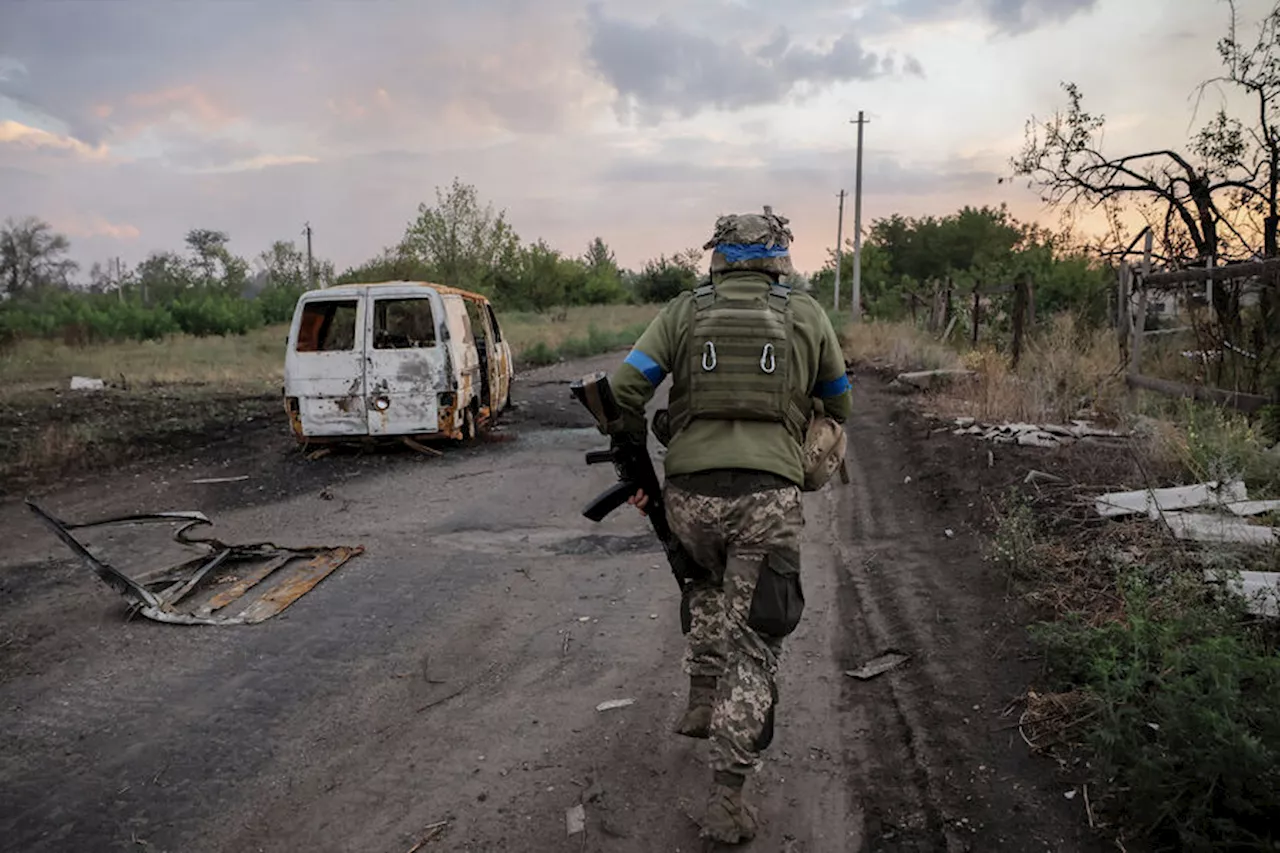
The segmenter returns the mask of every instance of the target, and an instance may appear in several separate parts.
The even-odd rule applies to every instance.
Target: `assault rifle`
[[[592,414],[601,433],[612,436],[609,450],[589,451],[586,456],[586,464],[612,462],[619,481],[600,494],[584,508],[583,515],[593,521],[599,522],[641,489],[649,497],[644,510],[663,548],[677,582],[683,594],[692,582],[709,574],[693,560],[672,532],[668,523],[660,485],[643,437],[638,441],[619,432],[621,416],[606,373],[596,372],[570,383],[571,394]],[[685,596],[682,596],[682,617],[686,614]]]

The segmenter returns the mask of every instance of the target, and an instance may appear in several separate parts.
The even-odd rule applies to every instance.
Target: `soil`
[[[517,406],[485,441],[440,445],[440,459],[411,452],[344,452],[309,461],[294,446],[281,412],[79,480],[48,481],[34,493],[39,503],[68,520],[146,510],[200,509],[223,540],[365,545],[366,550],[276,617],[251,627],[182,627],[131,619],[122,600],[85,570],[13,497],[0,504],[7,548],[0,561],[0,697],[6,732],[0,751],[0,850],[294,851],[704,851],[696,823],[708,780],[704,744],[670,734],[685,696],[676,586],[644,521],[628,510],[593,525],[579,509],[613,480],[609,466],[585,466],[583,454],[604,444],[565,386],[579,374],[616,365],[616,354],[523,372],[514,389]],[[986,445],[940,432],[870,374],[858,377],[848,460],[852,480],[806,496],[805,617],[783,653],[777,735],[747,793],[760,809],[762,833],[747,849],[765,851],[1101,851],[1070,783],[1051,762],[1029,754],[1005,713],[1036,677],[1020,615],[1006,598],[1007,581],[981,554],[986,503],[1053,454]],[[903,666],[864,682],[844,674],[891,648],[911,656]],[[132,540],[115,542],[115,564],[131,569],[160,553]],[[566,836],[566,809],[584,805],[586,832]],[[195,484],[193,479],[245,475],[237,483]],[[633,699],[627,707],[596,711],[611,699]]]

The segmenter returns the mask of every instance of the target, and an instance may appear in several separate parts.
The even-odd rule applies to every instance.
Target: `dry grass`
[[[112,384],[133,388],[184,385],[206,386],[219,392],[242,392],[250,395],[276,390],[281,386],[288,326],[280,325],[255,330],[243,336],[213,337],[173,336],[161,341],[109,343],[84,347],[69,346],[58,341],[26,340],[0,353],[0,400],[41,388],[66,388],[70,378],[76,375],[101,378]],[[517,359],[524,350],[541,343],[555,349],[568,339],[585,338],[593,325],[601,332],[615,332],[653,319],[660,305],[611,305],[574,307],[540,314],[529,312],[503,312],[498,319]]]
[[[1124,415],[1126,392],[1120,368],[1120,355],[1114,335],[1108,330],[1080,329],[1069,315],[1060,315],[1030,343],[1016,371],[1009,366],[1009,356],[985,348],[965,354],[961,362],[977,374],[975,381],[955,384],[937,399],[938,408],[945,413],[973,417],[985,422],[1063,423],[1081,417],[1115,423]]]
[[[961,366],[960,356],[956,351],[909,322],[873,322],[846,325],[841,337],[845,358],[852,363],[903,371],[957,368]]]
[[[65,388],[71,376],[77,375],[93,377],[130,387],[149,387],[165,385],[208,385],[224,390],[242,390],[253,394],[281,386],[287,326],[279,325],[256,330],[243,336],[199,338],[180,334],[161,341],[107,343],[85,347],[69,346],[58,341],[26,340],[0,355],[0,397],[27,390],[51,387]]]

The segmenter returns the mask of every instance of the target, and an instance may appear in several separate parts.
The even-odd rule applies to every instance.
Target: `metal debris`
[[[899,667],[911,657],[903,652],[889,651],[866,663],[858,669],[846,671],[845,675],[862,680],[867,680]]]
[[[347,561],[364,552],[363,546],[285,548],[271,543],[227,544],[213,538],[197,539],[190,536],[192,529],[213,523],[201,512],[163,512],[121,516],[80,523],[63,521],[28,499],[25,504],[88,568],[146,618],[172,624],[254,624],[278,614]],[[203,555],[155,573],[140,581],[95,556],[70,531],[98,527],[149,523],[180,524],[172,539],[179,544],[204,551]]]
[[[249,475],[234,476],[207,478],[192,480],[192,484],[217,484],[239,482],[245,481],[249,479]]]

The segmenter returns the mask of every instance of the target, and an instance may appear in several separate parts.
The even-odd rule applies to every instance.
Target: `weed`
[[[1083,689],[1097,699],[1084,742],[1094,757],[1098,777],[1109,781],[1108,810],[1167,850],[1268,850],[1279,839],[1274,817],[1280,810],[1280,702],[1280,661],[1272,640],[1248,619],[1239,600],[1213,593],[1196,574],[1134,568],[1124,572],[1119,582],[1125,618],[1094,627],[1079,618],[1036,627],[1033,634],[1045,651],[1050,670],[1065,688]]]
[[[1038,572],[1038,562],[1035,557],[1037,537],[1037,526],[1034,513],[1023,495],[1015,488],[1010,488],[994,509],[996,527],[991,541],[990,558],[1006,568],[1011,579],[1024,580],[1035,576]]]

